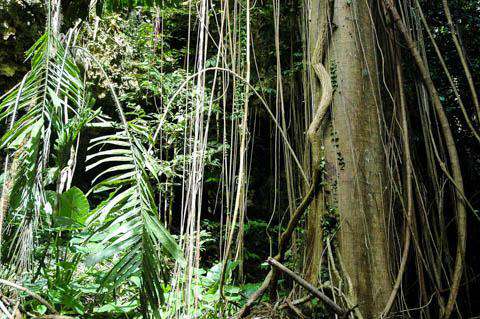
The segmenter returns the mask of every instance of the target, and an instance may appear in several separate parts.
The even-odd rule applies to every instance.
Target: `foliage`
[[[0,177],[1,186],[1,278],[9,278],[45,298],[60,314],[81,318],[178,318],[181,314],[189,318],[224,318],[234,316],[256,290],[270,267],[264,260],[277,252],[278,238],[307,185],[297,174],[279,132],[265,108],[269,108],[299,156],[309,177],[309,149],[303,132],[311,117],[308,75],[308,35],[301,19],[302,2],[250,1],[251,39],[248,43],[246,1],[108,0],[62,1],[62,28],[53,31],[50,1],[8,0],[0,3],[0,89],[12,88],[0,97],[1,157],[6,170]],[[324,244],[331,243],[332,259],[323,258],[316,276],[337,301],[347,297],[348,281],[335,276],[344,266],[333,267],[338,258],[335,243],[343,218],[337,198],[338,176],[349,170],[340,148],[345,145],[335,127],[328,127],[330,133],[324,137],[331,147],[335,170],[323,157],[325,194],[313,206],[322,211],[321,219],[303,215],[295,228],[294,243],[281,262],[290,268],[307,273],[306,243],[320,231]],[[480,173],[478,146],[463,121],[455,96],[437,60],[429,58],[429,67],[451,122],[467,172],[467,196],[477,208],[476,184]],[[451,0],[454,18],[459,27],[474,77],[480,72],[479,37],[474,35],[479,26],[478,3]],[[421,2],[428,14],[429,23],[461,93],[468,91],[440,3]],[[423,181],[431,167],[421,167],[415,174],[416,196],[414,208],[453,204],[440,197],[434,205],[425,193],[434,188]],[[247,158],[247,192],[239,197],[242,222],[231,220],[238,191],[238,156]],[[425,137],[416,112],[410,112],[412,151],[422,160]],[[45,304],[20,291],[21,311],[38,317],[51,314]],[[390,209],[397,210],[403,190],[403,167],[391,174],[397,188],[388,194],[390,184],[380,191],[394,199]],[[289,278],[278,276],[278,301],[302,294]],[[315,300],[300,308],[308,318],[331,318],[324,305]],[[345,74],[332,55],[327,64],[336,96]],[[246,154],[239,154],[239,140],[245,104],[249,106]],[[393,146],[386,147],[388,160],[398,166],[403,156],[398,135]],[[451,234],[447,223],[433,227],[432,234],[447,242]],[[418,105],[415,85],[406,84],[408,105]],[[447,291],[441,279],[451,271],[448,261],[441,273],[434,291]],[[229,255],[225,256],[226,235],[232,233],[234,242]],[[245,75],[248,61],[251,65],[249,97],[246,93]],[[415,71],[405,67],[408,83],[417,83]],[[207,4],[206,25],[200,23],[201,4]],[[426,236],[420,227],[418,247],[423,247]],[[436,55],[428,41],[424,49],[428,57]],[[448,243],[440,243],[441,255],[448,256]],[[255,88],[267,105],[259,105],[253,92]],[[414,222],[429,228],[428,222],[417,215]],[[472,101],[465,97],[468,114],[473,113]],[[1,286],[1,297],[15,296]],[[198,48],[202,31],[207,46]],[[426,264],[438,257],[426,253]],[[210,71],[192,76],[202,66]],[[391,58],[380,51],[383,64]],[[472,117],[473,125],[478,129],[478,118]],[[388,115],[380,120],[397,122]],[[339,293],[328,289],[334,283]],[[247,61],[247,47],[253,56]],[[397,216],[388,224],[397,225]],[[381,82],[391,82],[389,74]]]
[[[12,222],[19,224],[12,236],[10,254],[20,272],[29,267],[35,229],[51,214],[53,209],[47,202],[46,190],[49,185],[65,183],[63,169],[68,169],[71,150],[80,132],[86,123],[92,120],[95,114],[91,108],[90,99],[81,80],[79,71],[68,51],[59,41],[48,27],[46,32],[26,54],[32,62],[32,67],[19,84],[2,99],[0,106],[0,120],[10,120],[11,125],[0,141],[0,146],[14,152],[14,173],[11,177],[13,182],[9,205],[12,212]],[[73,36],[73,30],[69,35],[69,41]]]
[[[31,47],[44,31],[44,18],[45,20],[43,1],[32,0],[24,1],[17,1],[5,0],[0,3],[0,95],[4,93],[20,80],[24,73],[28,70],[28,66],[24,64],[25,60],[24,53]]]
[[[142,126],[127,123],[128,127],[120,134],[109,135],[93,140],[95,146],[103,147],[114,146],[110,149],[97,152],[88,158],[95,161],[89,167],[93,168],[107,160],[111,166],[99,174],[97,178],[108,173],[113,173],[111,177],[106,178],[93,188],[97,191],[110,191],[108,201],[102,202],[93,213],[89,222],[89,226],[98,225],[94,235],[99,243],[105,245],[102,249],[89,258],[89,263],[96,263],[114,255],[122,255],[105,278],[103,284],[112,283],[117,286],[134,275],[141,276],[141,300],[145,300],[156,318],[160,316],[156,311],[159,303],[163,301],[163,289],[160,279],[164,278],[163,271],[164,262],[162,258],[165,252],[178,261],[184,258],[176,242],[158,219],[153,190],[149,182],[150,176],[156,177],[161,176],[161,168],[139,141],[135,134],[144,134]]]
[[[183,253],[158,216],[157,194],[172,192],[172,187],[180,184],[184,166],[190,159],[180,152],[191,142],[183,138],[187,123],[194,114],[194,103],[184,106],[183,100],[194,101],[194,93],[190,90],[176,91],[187,78],[179,66],[180,52],[168,49],[167,36],[161,39],[164,56],[160,57],[154,52],[159,39],[151,38],[151,13],[147,10],[140,20],[113,14],[102,19],[96,34],[87,26],[80,37],[93,56],[85,55],[70,47],[77,36],[76,30],[69,30],[65,39],[59,40],[48,26],[46,32],[27,53],[33,64],[24,80],[2,99],[0,119],[7,120],[18,113],[22,116],[14,119],[13,126],[2,138],[2,146],[13,153],[13,166],[18,165],[14,173],[8,215],[9,232],[14,235],[2,246],[7,264],[21,266],[24,271],[23,282],[26,287],[43,295],[64,314],[96,317],[105,313],[114,316],[130,313],[134,317],[138,315],[160,317],[160,305],[169,294],[167,280],[174,261],[183,265]],[[87,194],[96,207],[91,210],[89,201],[81,190],[67,182],[67,173],[72,174],[81,133],[89,122],[118,116],[120,123],[111,122],[115,131],[91,138],[86,170],[93,173],[93,187]],[[219,165],[218,157],[226,147],[211,140],[206,150],[206,163],[213,168]],[[219,275],[217,266],[214,274],[198,269],[206,277],[200,287],[219,297],[211,286]],[[24,307],[39,315],[46,313],[45,306],[29,300]],[[158,114],[158,102],[162,105],[175,93],[179,95],[164,115]],[[152,148],[155,129],[162,122],[161,141],[162,149]],[[206,298],[204,312],[219,304],[215,298]],[[94,100],[89,97],[90,90],[96,97],[96,104],[104,113],[92,109]],[[174,9],[170,13],[174,20],[184,12]],[[78,62],[82,63],[87,81],[77,66]],[[117,104],[117,114],[105,105]],[[110,94],[112,88],[121,98]]]

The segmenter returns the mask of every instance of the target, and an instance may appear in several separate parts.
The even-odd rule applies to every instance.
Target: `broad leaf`
[[[87,199],[81,190],[74,186],[59,196],[59,208],[58,215],[63,217],[67,217],[80,224],[84,224],[89,215],[90,208],[89,203]]]

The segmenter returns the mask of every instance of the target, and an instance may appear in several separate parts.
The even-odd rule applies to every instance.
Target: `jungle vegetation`
[[[0,0],[0,318],[365,318],[480,318],[480,231],[480,107],[478,86],[480,70],[480,1],[474,0],[51,0]]]

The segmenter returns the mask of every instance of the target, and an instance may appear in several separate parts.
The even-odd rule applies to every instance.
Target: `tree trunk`
[[[365,318],[379,317],[392,289],[392,280],[389,270],[389,251],[386,216],[389,208],[387,195],[386,160],[384,154],[380,121],[382,108],[373,23],[375,14],[370,11],[375,5],[369,1],[336,0],[332,2],[333,8],[332,24],[329,31],[331,39],[326,54],[326,66],[330,71],[335,92],[331,109],[331,119],[326,117],[325,121],[331,121],[332,129],[324,132],[324,142],[327,164],[327,174],[331,176],[332,189],[330,202],[337,206],[340,225],[340,231],[336,238],[339,255],[345,276],[351,281],[350,301],[356,303]],[[322,23],[314,11],[320,9],[322,1],[311,1],[310,34],[315,37],[315,23]],[[321,225],[318,221],[318,210],[312,210],[310,218],[309,239],[313,230],[319,237],[321,233]],[[307,260],[317,259],[318,247],[313,248]]]

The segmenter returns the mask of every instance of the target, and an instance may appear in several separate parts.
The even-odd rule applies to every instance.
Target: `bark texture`
[[[335,197],[332,201],[336,203],[340,220],[340,231],[338,235],[338,249],[345,274],[351,280],[350,299],[359,305],[360,310],[365,318],[379,317],[387,301],[392,288],[392,280],[389,270],[389,250],[386,219],[388,210],[386,191],[386,162],[383,149],[380,121],[382,108],[374,32],[374,15],[370,9],[376,6],[369,1],[334,0],[330,45],[327,52],[327,59],[335,90],[331,112],[332,134],[325,134],[326,158],[335,167],[332,171],[336,182],[331,194]],[[311,24],[322,21],[312,12]],[[318,221],[318,214],[314,211],[310,221]],[[318,2],[312,4],[312,10],[319,10]],[[317,234],[321,234],[321,225],[316,223]],[[311,256],[318,256],[317,246]],[[313,27],[310,32],[315,33]]]

